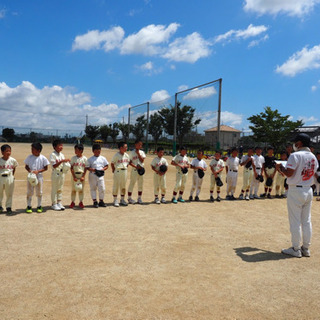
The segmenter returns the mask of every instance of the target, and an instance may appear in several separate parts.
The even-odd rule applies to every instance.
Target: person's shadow
[[[280,252],[273,252],[257,248],[247,247],[242,247],[238,248],[234,248],[235,252],[243,261],[248,262],[259,262],[268,261],[281,260],[291,258],[295,258],[292,256],[283,254]]]

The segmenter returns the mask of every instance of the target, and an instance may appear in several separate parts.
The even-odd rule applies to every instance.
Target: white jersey
[[[262,169],[264,162],[265,164],[265,159],[262,155],[258,156],[259,155],[254,155],[253,158],[253,162],[255,166],[256,169]]]
[[[209,166],[213,168],[214,173],[215,172],[219,171],[225,167],[224,161],[222,159],[216,160],[215,158],[213,159],[212,159],[209,165]]]
[[[115,167],[115,169],[126,169],[128,167],[130,160],[130,158],[128,154],[126,153],[122,154],[119,152],[117,152],[113,157],[111,163],[113,163]]]
[[[141,162],[136,151],[137,150],[133,150],[132,152],[131,150],[129,157],[130,155],[130,159],[135,166],[140,165],[142,167],[144,166],[144,162]],[[145,151],[139,150],[140,157],[141,156],[144,160],[146,157],[146,156],[144,152]]]
[[[155,168],[156,172],[157,170],[158,172],[161,165],[165,165],[168,166],[168,162],[167,161],[164,157],[161,158],[157,157],[156,157],[152,160],[151,165],[151,166]]]
[[[196,167],[207,168],[207,164],[203,159],[199,160],[200,159],[196,158],[192,160],[191,165],[191,166]]]
[[[308,187],[312,185],[314,181],[313,177],[318,168],[318,162],[314,154],[309,151],[305,150],[299,150],[299,151],[292,153],[289,158],[287,162],[286,168],[295,170],[294,174],[290,177],[287,178],[288,185],[296,185]]]
[[[5,175],[12,174],[13,170],[18,166],[18,164],[17,160],[16,160],[10,156],[7,160],[5,160],[2,158],[0,158],[0,176]]]
[[[63,164],[62,162],[58,167],[54,168],[53,167],[57,162],[61,162],[60,161],[65,159],[64,155],[61,152],[59,153],[55,151],[50,155],[50,156],[49,160],[53,170],[58,170],[58,171],[62,170]]]
[[[51,163],[49,161],[46,157],[41,154],[39,156],[35,156],[31,154],[24,160],[25,165],[26,165],[29,167],[31,171],[37,171],[43,169]],[[38,178],[40,178],[42,177],[42,173],[38,173]]]
[[[238,171],[238,168],[240,163],[240,159],[237,157],[233,158],[235,157],[232,157],[232,156],[228,158],[226,162],[226,166],[228,167],[228,171]]]
[[[75,173],[79,172],[83,173],[85,169],[85,168],[89,167],[89,163],[87,157],[84,156],[80,157],[79,157],[75,155],[75,156],[72,157],[70,163],[71,167]]]
[[[182,166],[186,166],[186,165],[190,164],[190,162],[187,156],[186,155],[182,156],[181,154],[177,154],[172,160],[173,161],[177,164]],[[178,166],[176,166],[177,171],[181,171],[181,168]]]
[[[253,159],[253,157],[252,156],[244,155],[243,155],[241,159],[241,163],[240,161],[241,164],[246,162],[248,159],[249,158]],[[248,168],[252,168],[252,163],[251,166]]]
[[[103,168],[109,164],[106,158],[105,157],[100,155],[100,156],[97,157],[95,156],[90,157],[88,160],[89,167],[95,169],[99,170],[103,170]]]

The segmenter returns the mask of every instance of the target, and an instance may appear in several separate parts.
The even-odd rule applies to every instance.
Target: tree
[[[118,123],[115,122],[115,123],[109,125],[110,131],[109,135],[111,136],[114,146],[116,143],[117,136],[118,136],[120,132],[118,127]]]
[[[12,142],[15,135],[15,133],[14,129],[10,128],[5,128],[2,130],[2,134],[3,138],[4,138],[8,141],[10,142],[11,140]]]
[[[158,141],[161,136],[163,132],[163,126],[162,117],[157,113],[153,113],[155,114],[150,115],[149,129],[149,134],[151,134],[154,140],[155,144],[155,149],[157,149],[157,145]]]
[[[267,143],[271,145],[278,151],[285,146],[291,134],[299,127],[303,126],[303,120],[293,121],[289,121],[290,115],[282,116],[277,109],[273,110],[268,106],[264,108],[265,111],[257,115],[254,115],[248,118],[248,119],[253,125],[248,127],[253,131],[253,137],[255,141],[261,141]]]
[[[36,142],[38,138],[38,134],[36,132],[32,131],[30,133],[30,140],[32,143]]]
[[[98,136],[100,127],[98,126],[87,125],[85,131],[86,135],[91,141],[92,144],[93,142],[97,136]]]
[[[103,143],[107,143],[108,136],[110,135],[110,131],[111,131],[110,127],[108,125],[105,125],[101,126],[99,131],[100,133],[101,139],[105,142]]]
[[[127,141],[129,134],[129,125],[124,123],[119,122],[118,125],[118,127],[122,134],[124,142],[125,141]],[[130,132],[132,131],[133,127],[133,125],[130,125]]]
[[[194,120],[195,109],[190,106],[184,105],[186,106],[180,107],[181,103],[179,101],[177,104],[177,131],[176,133],[178,140],[179,145],[182,146],[184,136],[198,125],[201,121],[201,119]],[[163,126],[166,132],[170,135],[174,135],[174,124],[175,108],[171,104],[171,108],[164,108],[158,111],[161,117],[163,122]]]
[[[144,137],[146,128],[147,126],[147,119],[146,121],[144,114],[136,119],[136,123],[135,124],[132,128],[132,132],[136,138],[136,139],[140,140]]]

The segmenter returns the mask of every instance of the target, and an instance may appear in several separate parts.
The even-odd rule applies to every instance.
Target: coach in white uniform
[[[310,144],[310,138],[307,134],[299,133],[294,140],[294,148],[295,152],[290,155],[285,168],[278,163],[277,166],[287,177],[287,182],[289,186],[287,201],[288,212],[291,236],[292,247],[282,250],[282,253],[294,256],[300,258],[303,256],[310,257],[310,253],[309,248],[311,240],[312,231],[311,216],[311,207],[313,195],[311,186],[313,183],[313,177],[318,167],[318,162],[316,158],[309,148]],[[301,242],[302,237],[302,245],[300,248]]]

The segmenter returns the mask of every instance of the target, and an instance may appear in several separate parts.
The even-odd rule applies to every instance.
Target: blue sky
[[[247,116],[262,112],[265,106],[270,106],[284,115],[290,115],[293,120],[303,119],[306,125],[320,125],[319,107],[320,101],[320,0],[230,0],[218,1],[208,0],[188,1],[162,0],[110,1],[106,0],[30,1],[1,0],[0,5],[0,105],[1,115],[0,126],[38,128],[76,129],[83,128],[87,113],[91,124],[102,124],[127,119],[128,107],[149,101],[164,99],[183,88],[187,89],[222,77],[222,123],[242,130],[248,128]]]

